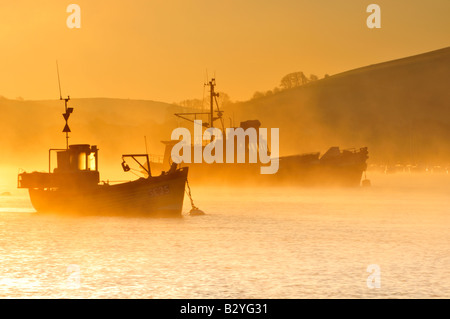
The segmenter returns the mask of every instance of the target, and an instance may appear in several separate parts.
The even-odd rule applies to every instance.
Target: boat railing
[[[358,148],[360,149],[355,148],[351,148],[343,149],[343,151],[345,151],[350,152],[355,154],[360,152],[364,150],[365,149],[367,148],[364,147],[362,148]]]
[[[102,180],[100,183],[103,185],[107,185],[116,184],[122,183],[131,182],[131,180],[119,180],[115,181],[107,180],[106,181]]]
[[[164,161],[163,162],[164,157],[163,155],[151,154],[149,154],[149,159],[151,163],[158,163],[162,164]]]

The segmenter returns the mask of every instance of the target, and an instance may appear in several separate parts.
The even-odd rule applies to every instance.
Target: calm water
[[[268,189],[192,189],[196,204],[206,212],[207,216],[170,219],[41,216],[34,213],[25,192],[10,190],[13,196],[0,196],[0,297],[5,298],[419,298],[450,298],[450,175],[373,175],[371,188],[342,190]],[[369,289],[367,267],[372,264],[379,265],[381,288]],[[185,213],[190,209],[186,200]]]

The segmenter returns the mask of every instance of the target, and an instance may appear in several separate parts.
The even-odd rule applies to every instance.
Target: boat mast
[[[69,137],[68,133],[71,132],[67,122],[70,115],[73,111],[73,108],[68,108],[68,102],[70,99],[69,95],[68,97],[64,99],[65,103],[65,113],[62,114],[65,120],[65,126],[63,130],[63,131],[66,135],[66,149],[69,149],[69,143],[68,145]],[[57,71],[59,88],[60,98],[60,100],[63,100],[62,96],[61,89],[60,79],[58,62],[56,60]]]
[[[209,80],[210,92],[210,123],[209,127],[212,128],[214,127],[213,123],[215,119],[219,119],[218,118],[214,118],[214,99],[217,97],[219,97],[219,93],[216,93],[214,90],[215,84],[216,86],[215,79],[216,78],[212,78],[210,82]],[[220,112],[219,117],[220,119],[221,114]]]
[[[190,122],[194,122],[198,115],[206,115],[210,118],[208,123],[203,123],[202,125],[207,128],[213,128],[214,126],[213,122],[218,119],[222,119],[223,112],[219,110],[219,108],[216,97],[219,97],[219,93],[216,93],[214,89],[216,84],[215,82],[215,78],[212,78],[210,82],[203,84],[210,87],[210,108],[209,112],[196,112],[178,113],[174,113],[174,115]],[[214,111],[214,100],[217,106],[217,111]],[[194,119],[186,117],[187,116],[194,116]],[[217,112],[217,117],[214,117],[214,112]],[[222,128],[223,126],[223,120],[222,122]]]
[[[215,92],[214,94],[215,79],[213,77],[212,79],[209,83],[210,89],[210,126],[212,128],[214,127],[213,123],[214,119],[214,113],[213,115],[214,107],[213,102],[214,96]]]
[[[63,116],[65,120],[65,126],[63,130],[64,133],[65,131],[66,137],[66,149],[69,149],[69,137],[68,133],[71,132],[67,122],[70,115],[73,111],[73,108],[68,108],[67,106],[68,102],[70,99],[69,95],[68,97],[64,99],[65,103],[65,113],[63,113]],[[62,100],[62,98],[59,99]]]

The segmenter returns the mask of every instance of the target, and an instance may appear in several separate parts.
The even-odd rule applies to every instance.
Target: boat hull
[[[129,182],[113,185],[106,184],[83,188],[79,188],[29,189],[30,199],[34,208],[39,213],[74,214],[79,215],[109,215],[163,217],[181,217],[185,191],[185,184],[187,179],[188,169],[182,168],[172,173],[154,177],[144,178]]]
[[[290,186],[313,187],[356,187],[360,186],[362,177],[365,170],[365,164],[360,164],[338,165],[334,166],[322,165],[318,163],[298,165],[293,163],[292,165],[281,161],[278,173],[263,175],[260,171],[262,165],[252,164],[189,164],[190,176],[190,183],[195,186],[205,184],[236,186]]]
[[[368,151],[367,148],[363,148],[351,151],[346,150],[340,151],[337,147],[333,147],[321,157],[319,153],[302,154],[291,156],[285,156],[272,160],[277,162],[278,170],[275,174],[261,174],[261,167],[270,165],[271,164],[251,163],[211,163],[213,164],[200,163],[180,164],[190,169],[190,182],[193,185],[206,184],[215,184],[222,185],[224,184],[241,186],[245,185],[252,186],[258,185],[265,186],[291,186],[314,187],[357,187],[361,185],[361,180],[364,172],[367,168]],[[162,170],[169,165],[151,163],[153,168],[158,167]]]

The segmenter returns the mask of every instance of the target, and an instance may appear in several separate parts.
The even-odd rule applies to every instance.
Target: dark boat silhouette
[[[193,159],[190,163],[180,163],[181,166],[190,167],[190,178],[192,182],[221,184],[228,183],[236,185],[281,185],[279,184],[306,186],[339,186],[352,187],[361,185],[362,177],[367,168],[368,151],[367,147],[356,149],[347,149],[341,150],[338,146],[329,148],[322,156],[320,152],[287,156],[272,157],[272,161],[278,161],[279,167],[278,171],[272,175],[264,175],[260,174],[261,163],[235,163],[210,163],[194,163]],[[222,112],[219,108],[216,98],[219,94],[214,91],[215,85],[215,78],[207,84],[210,88],[210,112],[182,113],[176,113],[175,115],[185,120],[193,122],[201,116],[207,116],[209,121],[201,124],[206,128],[213,127],[213,122],[219,120],[223,133],[225,130]],[[167,169],[172,163],[171,150],[178,141],[162,141],[165,146],[165,151],[158,161],[150,162],[153,168],[161,170]],[[249,120],[241,122],[239,127],[243,129],[254,128],[259,136],[260,120]],[[245,146],[247,154],[249,149],[248,141]],[[224,151],[226,147],[226,140],[224,140]],[[194,154],[193,145],[190,154]],[[214,101],[216,105],[215,111]]]
[[[157,176],[152,176],[149,165],[140,163],[142,158],[148,162],[148,154],[126,154],[122,156],[122,166],[125,171],[129,171],[130,167],[124,160],[130,158],[137,162],[146,176],[133,181],[116,183],[101,182],[98,167],[98,149],[96,145],[83,144],[69,145],[68,140],[69,127],[67,121],[74,108],[67,108],[69,97],[65,101],[65,112],[63,115],[66,121],[66,125],[63,131],[66,135],[66,149],[49,149],[49,172],[23,172],[18,175],[18,188],[28,188],[31,202],[38,213],[78,214],[87,215],[119,215],[123,216],[138,215],[156,217],[181,217],[188,172],[188,167],[178,168],[176,164],[171,165],[169,169]],[[51,156],[52,152],[56,152],[57,158],[57,166],[52,172]]]

